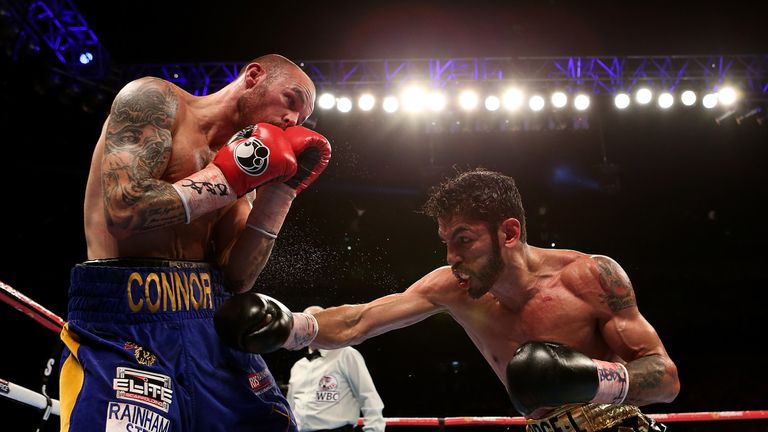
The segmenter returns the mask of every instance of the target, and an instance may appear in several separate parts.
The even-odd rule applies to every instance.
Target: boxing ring
[[[388,427],[406,426],[433,427],[441,430],[447,427],[480,426],[522,426],[527,423],[524,417],[477,417],[465,416],[463,417],[386,417],[385,422]],[[37,430],[41,430],[42,425],[49,419],[50,415],[60,415],[59,401],[46,395],[46,383],[55,359],[51,359],[45,373],[42,389],[38,392],[5,380],[0,376],[0,396],[41,410],[41,423]],[[44,327],[58,334],[65,323],[63,319],[7,284],[0,280],[0,300],[26,315]],[[768,410],[746,410],[744,411],[719,411],[654,414],[648,413],[649,417],[663,423],[702,422],[714,422],[748,420],[768,420]],[[363,418],[358,421],[359,426],[363,424]]]

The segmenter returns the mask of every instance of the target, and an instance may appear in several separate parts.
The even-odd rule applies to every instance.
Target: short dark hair
[[[525,213],[519,191],[513,178],[500,173],[481,168],[460,172],[455,176],[444,181],[431,190],[427,200],[420,212],[436,219],[441,219],[459,216],[486,223],[491,229],[499,226],[501,222],[509,218],[516,218],[521,224],[520,241],[527,242]]]

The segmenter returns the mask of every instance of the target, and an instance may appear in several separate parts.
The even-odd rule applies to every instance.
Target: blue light
[[[84,52],[80,54],[79,60],[81,64],[85,65],[89,63],[93,60],[93,54],[90,52]]]

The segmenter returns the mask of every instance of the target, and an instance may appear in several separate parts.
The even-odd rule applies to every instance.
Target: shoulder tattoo
[[[602,290],[601,298],[603,302],[607,304],[614,313],[624,309],[636,306],[636,301],[632,285],[628,277],[624,271],[616,262],[608,258],[602,257],[593,258],[598,266],[600,283]]]

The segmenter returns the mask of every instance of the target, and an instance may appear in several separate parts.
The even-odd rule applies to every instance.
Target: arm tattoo
[[[158,180],[163,174],[171,157],[172,143],[171,129],[177,108],[177,99],[170,86],[142,85],[135,89],[119,94],[112,106],[106,137],[102,178],[106,207],[108,215],[121,210],[128,210],[133,217],[123,222],[125,229],[130,225],[137,230],[145,230],[185,221],[183,207],[171,185]]]
[[[595,258],[599,271],[600,282],[603,292],[600,296],[603,302],[607,304],[614,313],[624,309],[636,306],[636,302],[633,289],[630,281],[622,269],[611,259]]]
[[[642,357],[627,364],[627,368],[632,378],[630,384],[627,400],[638,402],[653,401],[652,395],[657,394],[666,373],[666,365],[664,359],[656,354],[650,356]]]

